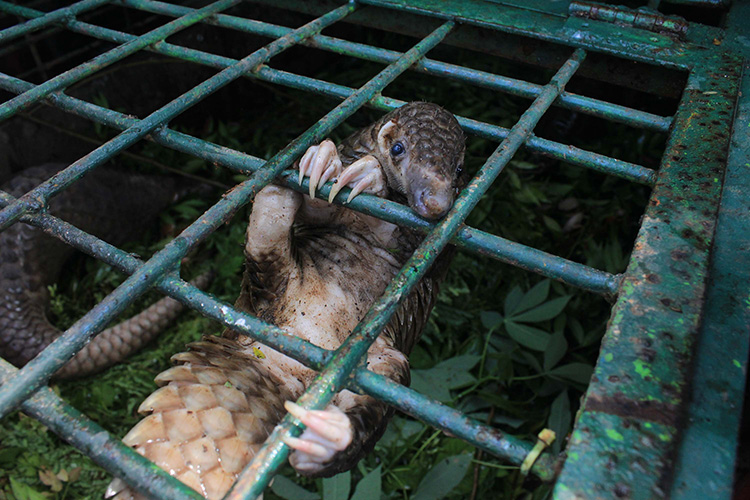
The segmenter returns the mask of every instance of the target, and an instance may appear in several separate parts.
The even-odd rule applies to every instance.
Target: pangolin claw
[[[334,144],[331,140],[327,139],[318,145],[312,146],[308,149],[299,162],[299,174],[298,181],[301,185],[305,176],[310,176],[309,191],[310,197],[314,197],[319,185],[323,184],[336,175],[341,169],[341,162]]]
[[[352,191],[346,200],[348,204],[353,198],[362,192],[366,192],[380,195],[385,194],[386,180],[379,163],[373,156],[368,155],[347,166],[338,177],[331,190],[328,200],[330,204],[343,187],[348,186],[352,187]]]
[[[323,410],[308,410],[288,400],[284,405],[288,412],[298,419],[307,427],[299,438],[288,436],[282,440],[295,451],[293,459],[295,467],[304,469],[316,467],[320,464],[329,460],[339,451],[343,450],[351,443],[353,436],[351,423],[345,413],[337,407],[332,405]]]

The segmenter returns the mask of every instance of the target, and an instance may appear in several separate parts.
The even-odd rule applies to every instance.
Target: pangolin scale
[[[346,338],[422,240],[416,232],[270,184],[256,196],[248,224],[245,254],[247,259],[241,292],[235,306],[326,349],[335,349]],[[207,498],[221,499],[285,412],[283,402],[297,400],[316,372],[267,347],[228,329],[221,337],[209,337],[188,346],[189,351],[173,356],[174,366],[155,379],[160,387],[138,409],[148,415],[127,434],[123,441]],[[426,218],[437,219],[448,211],[462,185],[464,136],[455,118],[437,105],[419,102],[403,106],[346,139],[336,149],[329,140],[311,148],[299,162],[300,176],[310,176],[312,194],[319,183],[336,178],[335,190],[342,185],[409,204],[412,209]],[[336,412],[344,416],[345,446],[337,447],[313,432],[310,423],[302,437],[308,443],[288,442],[293,449],[289,462],[302,474],[329,476],[350,468],[373,447],[383,432],[392,411],[388,405],[344,390],[335,397],[327,412],[316,412],[321,421],[334,422]],[[408,355],[424,328],[452,254],[450,248],[416,287],[368,352],[368,369],[409,385]],[[142,498],[116,478],[106,494],[118,500]],[[319,455],[305,451],[319,445],[333,448]]]
[[[0,233],[0,356],[18,366],[23,366],[62,333],[45,317],[49,299],[48,285],[56,282],[66,260],[75,251],[72,247],[25,223],[17,223]],[[155,222],[158,214],[177,199],[193,189],[168,178],[142,175],[107,168],[94,171],[52,199],[49,204],[49,212],[85,231],[117,245],[141,236],[144,228]],[[56,378],[68,378],[90,374],[116,362],[142,347],[180,313],[184,306],[170,298],[163,298],[137,315],[105,330],[56,373]],[[23,195],[65,167],[61,164],[45,164],[23,170],[1,188],[15,197]],[[201,287],[208,281],[205,275],[196,284]]]

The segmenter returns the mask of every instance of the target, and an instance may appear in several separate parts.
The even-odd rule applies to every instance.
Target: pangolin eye
[[[392,156],[396,156],[400,155],[404,153],[405,149],[402,143],[401,142],[397,142],[392,146],[390,151]]]

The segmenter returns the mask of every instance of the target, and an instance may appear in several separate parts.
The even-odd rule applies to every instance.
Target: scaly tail
[[[81,376],[83,374],[92,374],[102,370],[138,351],[160,333],[174,320],[179,316],[184,309],[184,305],[169,297],[164,297],[136,315],[114,326],[104,330],[79,352],[54,375],[56,379],[68,379]],[[206,272],[191,281],[193,285],[201,289],[206,287],[211,281],[212,273]],[[49,336],[53,341],[59,333],[57,329],[47,323],[52,332]]]
[[[250,350],[236,341],[218,337],[204,337],[202,341],[189,344],[190,351],[174,355],[172,360],[179,364],[160,374],[155,380],[161,387],[141,404],[139,412],[150,413],[123,438],[124,442],[208,499],[221,499],[285,413],[283,402],[298,398],[283,387],[282,383],[267,371]],[[142,499],[141,495],[134,492],[120,479],[115,479],[110,485],[105,496],[117,500]]]

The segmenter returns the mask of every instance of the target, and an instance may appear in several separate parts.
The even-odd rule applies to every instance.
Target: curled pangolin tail
[[[170,324],[183,311],[184,307],[181,303],[169,297],[165,297],[156,302],[138,314],[116,325],[104,330],[98,335],[55,374],[55,378],[66,379],[92,374],[102,370],[124,359],[141,348],[154,338]],[[198,288],[204,288],[209,284],[212,277],[210,272],[205,272],[190,282]],[[51,343],[61,332],[47,322],[49,330],[44,336]]]
[[[74,251],[71,247],[31,226],[19,222],[0,233],[0,356],[18,366],[23,366],[62,333],[47,320],[46,311],[49,300],[48,285],[56,281],[67,259]],[[160,176],[144,175],[104,168],[91,173],[49,201],[49,212],[81,229],[116,245],[138,238],[168,205],[187,195],[203,193],[207,188],[183,181]],[[147,342],[181,311],[182,306],[169,299],[164,299],[137,316],[102,333],[57,374],[64,378],[86,375],[118,361]],[[60,164],[47,164],[25,169],[1,188],[16,197],[20,197],[65,167]]]
[[[157,376],[156,381],[161,386],[140,405],[139,412],[148,413],[123,439],[125,443],[209,499],[221,499],[285,413],[283,402],[296,399],[265,367],[249,348],[227,338],[205,336],[201,341],[189,344],[190,351],[174,355],[171,360],[178,364]],[[128,488],[122,480],[115,479],[110,485],[105,496],[120,500],[144,498]]]

